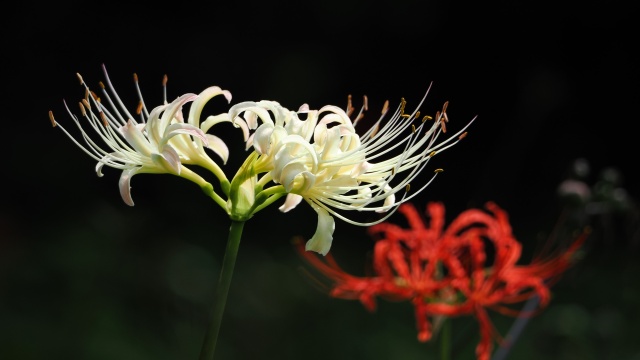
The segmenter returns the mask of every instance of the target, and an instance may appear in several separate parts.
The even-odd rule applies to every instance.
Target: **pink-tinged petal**
[[[255,102],[248,101],[237,104],[231,107],[228,113],[232,122],[234,123],[238,121],[237,117],[244,112],[244,120],[248,123],[249,128],[254,129],[257,125],[257,118],[259,117],[263,122],[269,124],[274,125],[274,122],[270,115],[269,111],[261,107]]]
[[[364,161],[359,164],[355,166],[352,170],[350,175],[355,178],[363,174],[369,170],[373,167],[373,164],[372,164],[367,161]]]
[[[333,233],[335,229],[335,220],[327,211],[317,206],[313,206],[318,215],[318,222],[316,231],[312,238],[306,243],[305,248],[308,251],[314,251],[319,253],[324,256],[329,252],[333,238]]]
[[[207,117],[205,121],[201,123],[200,127],[205,133],[216,124],[224,122],[231,122],[231,119],[227,113]],[[236,117],[236,119],[232,123],[236,128],[240,128],[243,133],[244,141],[248,141],[247,140],[250,134],[249,126],[248,126],[246,121],[241,118]]]
[[[165,128],[169,126],[174,118],[176,118],[176,114],[181,111],[183,106],[187,103],[195,100],[198,96],[196,94],[188,93],[179,97],[168,105],[159,120],[158,127],[160,131]]]
[[[211,86],[200,93],[195,99],[192,104],[190,110],[189,115],[188,122],[194,126],[198,127],[200,123],[200,119],[201,113],[205,105],[209,100],[218,95],[224,95],[228,103],[231,101],[232,97],[230,92],[226,90],[222,90],[219,86]]]
[[[130,206],[135,206],[131,196],[131,191],[130,182],[132,177],[138,172],[139,168],[124,170],[121,175],[119,181],[119,187],[121,196],[125,203]]]
[[[207,147],[213,151],[223,159],[223,164],[226,164],[229,157],[229,150],[227,146],[222,139],[214,135],[206,134],[207,141],[208,143]]]
[[[304,113],[309,112],[309,105],[306,103],[300,106],[297,112],[300,113]]]
[[[141,130],[139,126],[131,120],[128,120],[126,125],[125,125],[119,129],[121,133],[129,144],[139,153],[146,156],[150,155],[152,151],[151,145]]]
[[[205,133],[200,129],[189,124],[180,123],[176,123],[171,125],[166,129],[161,142],[159,144],[159,148],[162,148],[169,141],[171,137],[181,134],[189,135],[198,138],[203,141],[204,145],[207,146],[208,144],[208,140]]]
[[[180,175],[181,169],[181,164],[178,152],[172,147],[166,144],[163,149],[161,154],[155,153],[151,155],[151,160],[157,165],[169,173]]]
[[[254,138],[255,133],[251,133],[251,134],[246,141],[245,148],[245,150],[247,150],[251,147],[253,146]]]
[[[258,116],[256,113],[252,112],[246,112],[244,115],[245,120],[247,124],[250,129],[255,130],[258,126]],[[234,122],[238,120],[237,116]]]
[[[282,206],[278,207],[281,212],[285,213],[289,211],[294,208],[302,201],[303,197],[297,194],[291,194],[291,193],[286,196],[286,198],[285,202]]]
[[[146,125],[146,133],[150,142],[153,146],[157,147],[160,140],[162,136],[163,129],[159,127],[160,117],[168,105],[162,105],[156,107],[152,109],[147,120]]]

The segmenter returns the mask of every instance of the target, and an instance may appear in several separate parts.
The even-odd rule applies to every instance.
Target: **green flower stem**
[[[222,266],[215,297],[210,322],[204,340],[199,359],[202,360],[212,360],[214,357],[215,349],[225,308],[227,298],[231,282],[244,224],[244,221],[232,221],[229,232],[227,245],[223,259]]]
[[[210,197],[221,207],[226,210],[226,201],[224,200],[214,191],[213,186],[199,175],[185,166],[183,166],[179,176],[186,179],[191,181],[199,185],[206,195]]]
[[[442,325],[440,337],[440,346],[441,344],[440,353],[440,360],[451,360],[451,345],[452,330],[451,319],[445,318]]]

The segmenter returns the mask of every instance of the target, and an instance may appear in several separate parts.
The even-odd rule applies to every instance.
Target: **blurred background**
[[[395,107],[403,96],[412,110],[433,81],[433,87],[421,111],[432,115],[448,100],[449,130],[454,132],[478,114],[466,140],[435,158],[432,167],[446,170],[413,203],[421,209],[430,201],[444,201],[449,222],[460,212],[492,200],[508,212],[516,236],[524,245],[523,264],[548,242],[561,246],[572,239],[566,234],[587,224],[593,228],[580,261],[554,285],[551,306],[530,320],[509,353],[508,359],[639,359],[640,287],[640,225],[637,203],[640,193],[635,127],[640,96],[636,31],[637,8],[629,2],[584,1],[574,6],[528,2],[393,1],[380,3],[332,0],[317,2],[187,2],[168,5],[60,3],[17,2],[6,6],[2,40],[5,155],[0,221],[0,360],[54,359],[196,359],[200,349],[224,251],[229,218],[194,185],[171,175],[137,175],[132,182],[135,207],[126,206],[118,194],[118,170],[106,169],[103,179],[95,176],[95,163],[48,121],[49,109],[70,130],[72,122],[65,114],[63,98],[73,104],[85,94],[75,78],[77,71],[94,90],[103,78],[101,67],[104,63],[119,94],[134,108],[137,101],[131,75],[137,73],[147,104],[160,104],[162,76],[168,74],[168,99],[216,85],[232,92],[233,102],[272,99],[293,110],[306,102],[313,109],[330,103],[344,108],[350,93],[357,109],[364,94],[368,96],[371,117],[376,117],[386,99]],[[256,215],[245,227],[217,350],[218,359],[432,359],[438,355],[438,342],[417,342],[412,304],[380,301],[376,313],[368,313],[359,302],[331,298],[302,271],[305,265],[290,243],[294,236],[310,237],[315,230],[316,214],[305,205],[283,215],[275,205]],[[363,275],[374,243],[364,229],[337,221],[332,253],[349,273]],[[472,359],[478,339],[478,325],[472,318],[456,318],[453,323],[454,359]],[[506,334],[515,319],[492,314],[498,333]],[[227,168],[231,177],[244,157],[243,149],[233,149]],[[560,196],[558,190],[565,180],[590,194]],[[568,231],[559,236],[551,234],[557,223]]]

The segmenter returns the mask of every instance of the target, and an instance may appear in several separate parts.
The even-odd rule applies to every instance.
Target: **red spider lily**
[[[472,209],[464,211],[444,230],[444,205],[435,202],[427,204],[427,212],[431,223],[425,223],[414,206],[409,203],[403,204],[398,210],[406,217],[409,229],[390,223],[382,223],[369,228],[369,234],[379,237],[374,247],[373,264],[374,276],[362,277],[350,275],[341,269],[329,252],[323,259],[313,253],[304,251],[303,242],[298,242],[298,250],[307,261],[333,282],[330,296],[347,299],[358,299],[370,312],[376,309],[376,297],[394,300],[408,300],[414,305],[419,341],[426,342],[432,337],[430,318],[441,316],[453,316],[472,315],[478,320],[480,332],[480,341],[476,348],[476,355],[479,360],[488,360],[493,348],[493,339],[502,340],[492,324],[487,309],[513,316],[530,316],[534,313],[525,314],[510,307],[534,296],[539,298],[538,311],[548,305],[550,298],[549,282],[555,279],[571,265],[575,254],[586,238],[588,231],[576,238],[568,249],[561,254],[544,259],[538,258],[527,265],[517,265],[521,255],[521,245],[513,236],[507,213],[491,202],[486,204],[486,210]]]

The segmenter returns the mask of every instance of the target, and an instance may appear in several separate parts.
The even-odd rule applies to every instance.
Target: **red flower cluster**
[[[431,322],[434,317],[472,315],[478,320],[481,339],[475,350],[478,360],[488,360],[492,351],[493,339],[500,339],[491,322],[487,309],[514,316],[530,316],[514,309],[509,306],[524,301],[535,295],[539,297],[538,310],[544,308],[550,301],[549,283],[554,280],[572,264],[575,254],[587,236],[586,231],[575,239],[567,250],[561,254],[544,259],[539,258],[527,265],[517,265],[521,252],[521,245],[513,236],[507,213],[491,202],[486,204],[487,211],[472,209],[463,212],[444,230],[444,206],[440,203],[429,203],[427,207],[430,224],[425,224],[415,207],[409,203],[404,204],[398,209],[407,218],[409,229],[390,223],[382,223],[369,228],[370,234],[380,236],[374,247],[373,266],[375,277],[359,277],[351,275],[342,270],[330,254],[322,258],[314,253],[305,251],[302,242],[298,242],[298,250],[305,259],[333,282],[330,295],[337,298],[358,299],[370,312],[376,309],[376,297],[392,300],[410,300],[414,306],[419,340],[426,343],[432,336]]]

